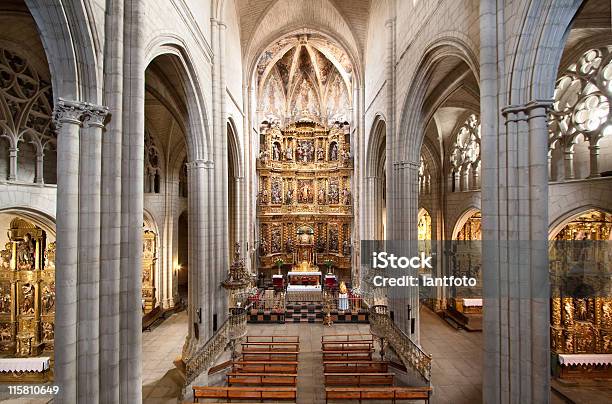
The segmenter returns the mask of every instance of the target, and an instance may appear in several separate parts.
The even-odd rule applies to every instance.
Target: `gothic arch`
[[[467,209],[457,218],[453,227],[452,236],[451,240],[455,240],[461,229],[470,218],[475,214],[481,212],[480,207],[472,206]]]
[[[227,123],[228,147],[232,154],[232,161],[234,165],[233,169],[235,177],[241,177],[244,175],[243,170],[243,166],[241,157],[242,155],[242,148],[240,142],[239,133],[235,122],[233,118],[229,117]]]
[[[5,206],[0,207],[0,213],[19,216],[24,218],[36,225],[40,227],[47,232],[55,236],[56,232],[55,221],[54,217],[50,216],[43,211],[32,207],[25,207],[17,205]]]
[[[606,208],[596,205],[583,205],[583,206],[567,211],[553,221],[551,223],[549,227],[549,240],[553,240],[556,236],[567,224],[586,213],[593,211],[603,212],[608,214],[612,214],[612,209]]]
[[[380,165],[383,164],[386,158],[386,119],[383,114],[378,113],[375,117],[371,127],[367,150],[366,161],[366,176],[375,176],[380,174],[385,167]]]
[[[426,48],[416,70],[410,80],[411,85],[403,104],[397,138],[394,142],[394,148],[397,155],[391,156],[394,161],[402,161],[417,162],[424,135],[424,124],[422,118],[426,92],[430,77],[437,65],[444,59],[450,57],[458,58],[468,66],[475,78],[479,82],[479,72],[477,59],[472,49],[474,49],[467,38],[459,38],[456,34],[442,33],[439,37],[433,40]]]
[[[151,40],[145,48],[145,66],[149,66],[157,57],[168,55],[174,63],[174,67],[180,79],[185,98],[184,102],[187,108],[186,129],[187,156],[189,161],[203,159],[208,161],[212,160],[210,128],[208,122],[205,99],[202,91],[203,87],[194,67],[193,58],[182,40],[175,36],[166,36],[162,35]]]
[[[531,101],[550,100],[552,97],[559,67],[569,31],[573,20],[584,2],[580,0],[562,0],[553,2],[531,2],[529,7],[525,10],[523,20],[525,24],[521,26],[516,35],[518,41],[513,48],[510,72],[508,83],[508,105],[522,105]]]
[[[37,25],[50,68],[54,99],[62,98],[99,104],[99,85],[98,81],[100,66],[96,62],[100,50],[96,40],[88,24],[92,17],[83,2],[68,2],[64,0],[53,2],[44,2],[33,0],[24,0]]]

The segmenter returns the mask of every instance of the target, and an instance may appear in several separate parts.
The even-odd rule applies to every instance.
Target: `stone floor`
[[[142,344],[143,348],[143,368],[142,372],[143,382],[143,403],[150,404],[176,404],[179,393],[180,379],[172,361],[180,357],[187,332],[187,314],[185,310],[172,316],[150,331],[144,332]]]
[[[434,394],[432,398],[432,403],[474,404],[482,402],[482,333],[454,329],[440,317],[428,309],[423,307],[420,312],[421,345],[425,351],[432,356],[432,384],[434,388]]]

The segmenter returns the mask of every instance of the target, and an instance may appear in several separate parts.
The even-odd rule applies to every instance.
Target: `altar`
[[[287,292],[296,291],[316,291],[321,292],[321,277],[322,275],[320,271],[289,271],[287,275],[288,281]]]

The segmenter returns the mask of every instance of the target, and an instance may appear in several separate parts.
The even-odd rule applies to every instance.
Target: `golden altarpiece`
[[[259,185],[258,202],[259,244],[259,270],[269,277],[279,260],[297,270],[305,271],[316,266],[333,265],[339,278],[350,281],[352,238],[352,185],[353,164],[350,148],[350,129],[348,123],[335,123],[328,128],[308,119],[302,119],[282,129],[276,124],[263,123],[260,134],[260,153],[257,163]]]
[[[612,354],[612,251],[611,247],[612,215],[594,210],[581,215],[566,225],[555,237],[550,246],[550,271],[552,288],[551,311],[551,351],[560,358],[559,363],[567,361],[570,366],[560,366],[557,370],[562,378],[601,377],[612,378],[612,363],[603,364],[596,354]]]
[[[48,242],[46,231],[20,218],[13,218],[8,231],[8,241],[0,254],[0,349],[2,357],[31,357],[43,355],[52,356],[54,348],[55,288],[55,242]]]
[[[150,230],[144,230],[143,235],[143,249],[142,272],[142,302],[144,314],[148,313],[156,307],[156,290],[155,283],[157,260],[157,238],[156,233]]]

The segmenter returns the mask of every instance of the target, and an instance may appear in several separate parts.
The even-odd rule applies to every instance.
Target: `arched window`
[[[459,191],[476,190],[480,187],[479,179],[480,175],[480,143],[481,139],[479,118],[473,113],[466,120],[456,133],[455,140],[450,151],[451,181],[451,192]]]
[[[598,177],[602,171],[612,169],[612,162],[607,159],[608,166],[602,167],[602,157],[612,152],[612,124],[610,112],[610,98],[612,94],[612,46],[596,49],[590,49],[564,71],[557,81],[554,96],[554,101],[549,118],[549,171],[551,178],[556,180],[592,177]]]

